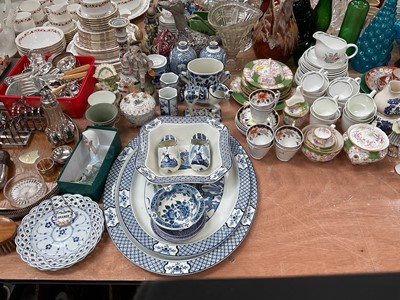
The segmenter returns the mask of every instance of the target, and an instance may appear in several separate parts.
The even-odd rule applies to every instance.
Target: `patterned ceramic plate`
[[[243,147],[231,136],[229,140],[231,150],[239,173],[247,171],[248,175],[244,179],[243,186],[244,192],[247,196],[247,204],[244,210],[244,215],[240,219],[235,230],[218,246],[207,252],[193,256],[189,258],[175,257],[170,257],[156,253],[145,248],[133,237],[130,231],[132,227],[132,223],[135,218],[133,211],[128,202],[125,201],[119,197],[118,188],[122,183],[129,174],[124,174],[120,167],[136,153],[132,150],[138,147],[138,139],[133,140],[123,151],[115,162],[111,169],[107,180],[105,189],[103,207],[106,219],[106,224],[110,235],[116,245],[125,256],[140,267],[151,272],[168,275],[186,275],[196,273],[207,269],[219,263],[234,251],[245,237],[250,228],[254,215],[257,204],[257,183],[254,169],[250,160]]]
[[[45,200],[31,210],[29,214],[24,217],[19,227],[15,240],[17,247],[17,251],[23,260],[33,267],[43,270],[56,270],[69,267],[85,258],[95,247],[99,241],[104,228],[104,219],[103,214],[97,203],[88,198],[78,194],[63,194],[64,199],[60,196],[55,196],[48,200]],[[73,222],[69,225],[61,227],[57,225],[54,216],[54,211],[64,210],[69,212],[67,205],[71,208],[74,213]]]
[[[347,132],[350,141],[359,147],[368,151],[381,151],[389,146],[389,140],[386,134],[380,129],[373,125],[367,124],[355,124],[350,127]]]
[[[150,183],[146,184],[146,179],[135,171],[134,163],[137,153],[133,153],[138,149],[134,148],[127,151],[134,154],[131,157],[125,160],[125,164],[120,168],[119,176],[126,176],[117,182],[121,183],[116,188],[117,196],[120,202],[121,207],[121,215],[124,222],[131,224],[128,228],[129,232],[136,240],[140,244],[147,249],[166,256],[181,256],[188,257],[201,254],[210,250],[218,245],[226,239],[234,230],[240,220],[247,205],[248,200],[248,196],[245,191],[246,189],[243,185],[249,176],[248,169],[238,171],[236,164],[226,175],[225,186],[222,179],[217,183],[197,184],[195,185],[203,196],[205,196],[206,206],[206,212],[208,217],[206,226],[193,238],[184,243],[177,244],[159,239],[150,226],[151,220],[149,216],[150,208],[150,201],[160,186],[154,185]],[[130,220],[131,210],[133,210],[134,218]],[[144,194],[142,187],[146,187]],[[124,208],[129,207],[128,211]]]
[[[293,73],[290,68],[281,62],[270,59],[259,59],[250,62],[246,64],[243,70],[243,75],[248,83],[258,88],[271,89],[280,89],[291,85],[293,80]]]
[[[151,182],[157,184],[188,183],[202,183],[218,181],[232,167],[232,159],[229,147],[229,131],[227,127],[221,123],[213,119],[206,117],[176,117],[162,116],[142,126],[139,134],[141,142],[139,152],[136,159],[136,169]],[[210,167],[206,170],[201,172],[197,172],[189,168],[180,169],[173,173],[163,174],[158,165],[158,154],[156,150],[163,136],[172,133],[178,141],[178,146],[181,153],[189,152],[190,146],[190,142],[194,134],[199,133],[205,134],[209,141],[210,147]]]
[[[140,6],[131,11],[133,13],[127,18],[130,20],[132,20],[140,16],[144,13],[146,12],[149,7],[150,3],[150,0],[144,0],[140,1]]]
[[[365,73],[365,82],[367,86],[371,91],[374,90],[379,91],[383,88],[385,84],[385,80],[390,80],[394,77],[395,77],[393,73],[394,71],[399,72],[399,76],[400,74],[400,68],[399,68],[392,66],[382,66],[371,69]]]

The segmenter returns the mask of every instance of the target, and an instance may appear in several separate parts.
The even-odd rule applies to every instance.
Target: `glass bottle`
[[[358,39],[365,22],[369,9],[369,3],[365,0],[352,0],[349,4],[346,11],[338,36],[342,38],[348,42],[346,43],[356,43]],[[353,54],[355,48],[349,48],[347,51],[347,55]]]
[[[313,31],[321,31],[326,32],[328,29],[330,25],[332,17],[332,0],[319,0],[314,10],[313,9],[312,23],[313,27]]]
[[[43,89],[41,92],[41,106],[44,112],[46,120],[46,127],[45,132],[50,143],[56,146],[72,142],[74,138],[75,127],[72,121],[68,120],[63,112],[61,107],[55,95],[51,94],[51,92],[47,90]]]
[[[298,29],[298,42],[296,50],[294,54],[295,63],[297,64],[298,61],[306,49],[307,50],[311,46],[314,41],[312,34],[312,29],[310,21],[312,15],[312,11],[311,4],[309,0],[294,0],[293,5],[293,13],[295,17]]]

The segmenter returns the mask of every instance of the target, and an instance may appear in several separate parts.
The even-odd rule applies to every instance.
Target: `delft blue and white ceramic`
[[[162,55],[158,54],[151,54],[147,56],[153,63],[153,69],[155,73],[155,75],[152,82],[157,87],[161,86],[160,85],[160,78],[163,73],[168,69],[168,62],[166,57]]]
[[[165,135],[161,140],[158,147],[158,151],[159,167],[161,171],[167,173],[171,173],[175,172],[180,168],[181,164],[181,160],[176,138],[172,135]]]
[[[204,214],[205,208],[204,200],[198,190],[192,186],[187,184],[172,184],[158,190],[152,198],[150,208],[150,216],[155,224],[160,227],[172,231],[178,231],[190,228],[200,220]]]
[[[163,73],[160,78],[160,84],[161,88],[168,87],[177,88],[177,85],[179,77],[178,75],[172,72],[165,72],[167,73]]]
[[[139,150],[139,137],[129,143],[114,162],[107,179],[104,195],[103,206],[108,231],[114,243],[123,254],[136,265],[150,272],[172,276],[185,275],[197,273],[207,269],[226,259],[241,243],[250,229],[257,205],[257,182],[253,166],[243,147],[234,138],[230,136],[230,149],[234,158],[235,166],[230,172],[237,171],[240,176],[240,188],[238,181],[234,180],[237,175],[226,176],[229,186],[224,194],[219,207],[203,228],[195,237],[196,241],[174,244],[168,243],[162,239],[151,230],[150,218],[137,196],[144,194],[141,187],[148,181],[135,170],[135,160]],[[213,243],[215,237],[214,232],[224,229],[231,229],[230,233],[216,245],[210,247],[205,244]],[[242,216],[238,216],[239,207],[230,208],[230,203],[235,202],[243,202]],[[150,249],[144,247],[139,241],[140,237],[148,239]],[[223,217],[227,218],[223,225],[219,225],[218,220]],[[231,192],[234,190],[240,192],[241,196]],[[203,188],[210,184],[206,183]],[[170,257],[171,255],[180,257]]]
[[[151,182],[157,184],[188,183],[199,183],[214,182],[222,178],[232,165],[232,159],[229,147],[229,131],[227,127],[221,123],[208,117],[183,117],[161,116],[142,126],[139,135],[141,141],[138,155],[136,161],[136,169]],[[182,164],[180,169],[173,173],[166,174],[161,172],[158,163],[157,150],[161,137],[172,132],[173,132],[179,146],[181,156],[187,156],[191,147],[191,140],[194,134],[200,132],[206,135],[208,139],[210,150],[210,166],[205,170],[201,172],[197,172],[190,168],[186,168],[186,164]]]
[[[212,85],[219,83],[223,83],[230,78],[231,75],[229,71],[224,71],[224,64],[220,61],[216,59],[207,57],[205,58],[198,58],[191,61],[187,65],[187,72],[180,72],[180,78],[186,83],[186,87],[183,90],[187,88],[196,87],[201,89],[199,101],[203,103],[207,103],[207,94],[208,88]]]
[[[104,222],[103,213],[96,202],[87,197],[77,194],[65,194],[62,196],[55,196],[50,199],[45,200],[31,210],[23,219],[18,228],[18,232],[15,239],[17,251],[23,260],[33,267],[43,270],[56,270],[69,267],[85,258],[95,247],[100,240],[104,227]],[[68,225],[62,227],[58,226],[54,217],[56,211],[67,208],[67,204],[73,212],[75,216],[72,222]]]
[[[207,47],[203,48],[200,52],[199,56],[200,58],[205,57],[214,58],[220,61],[225,65],[226,61],[226,55],[225,50],[220,47],[216,41],[211,41]]]
[[[211,161],[209,143],[207,137],[202,133],[196,133],[192,138],[191,142],[191,146],[189,154],[189,158],[191,169],[197,172],[200,172],[208,169],[210,165],[210,159]]]
[[[187,41],[180,41],[177,46],[172,49],[170,53],[169,59],[170,63],[170,69],[173,73],[178,74],[182,72],[187,70],[187,64],[192,60],[197,58],[197,56],[196,52],[193,47],[190,46]]]
[[[196,235],[203,228],[206,223],[206,215],[203,215],[202,217],[197,223],[190,227],[186,229],[178,230],[170,230],[162,228],[158,226],[152,220],[151,225],[152,229],[154,232],[156,234],[161,238],[169,242],[174,243],[181,243],[186,241],[190,239]]]
[[[160,110],[160,114],[163,115],[177,116],[178,114],[178,106],[177,93],[177,89],[172,87],[164,87],[159,90],[159,98]]]

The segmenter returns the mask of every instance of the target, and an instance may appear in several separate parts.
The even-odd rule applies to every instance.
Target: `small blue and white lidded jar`
[[[187,71],[187,64],[192,60],[198,57],[193,47],[190,46],[187,41],[179,41],[177,46],[172,49],[170,55],[169,59],[170,61],[170,71],[171,71],[178,75],[183,71]]]
[[[207,57],[216,59],[220,61],[225,65],[226,61],[226,55],[225,50],[220,47],[216,41],[210,41],[209,45],[201,50],[199,56],[200,57]]]

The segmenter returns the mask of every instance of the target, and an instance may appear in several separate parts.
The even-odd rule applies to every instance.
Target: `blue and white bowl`
[[[190,228],[199,222],[204,214],[205,210],[205,205],[204,200],[198,190],[192,186],[187,184],[172,184],[158,190],[153,197],[150,204],[150,216],[155,224],[161,228],[173,231],[179,231]]]

